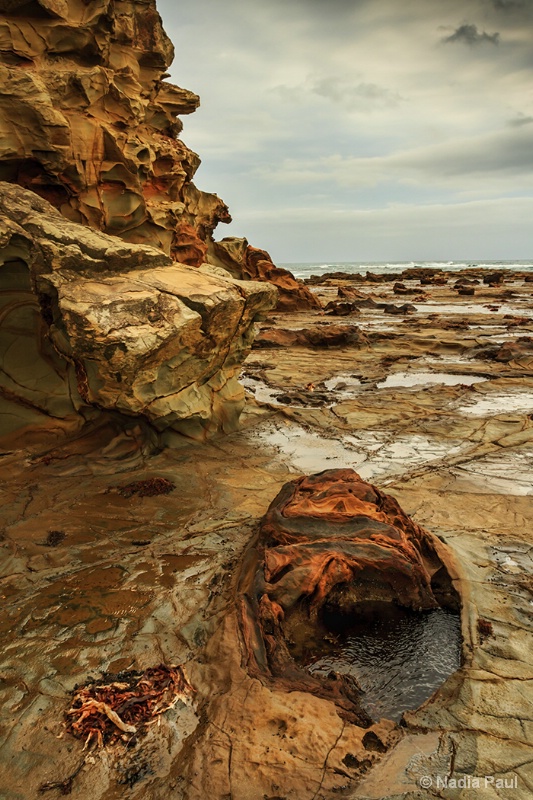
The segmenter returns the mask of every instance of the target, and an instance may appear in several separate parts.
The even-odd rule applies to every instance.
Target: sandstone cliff
[[[240,365],[253,341],[253,321],[275,304],[275,289],[249,280],[253,275],[236,267],[231,274],[204,265],[215,225],[230,218],[226,206],[217,196],[199,191],[191,181],[200,160],[178,137],[182,124],[177,115],[192,113],[198,105],[198,96],[164,81],[174,50],[164,31],[153,0],[32,0],[24,3],[0,0],[0,180],[1,239],[0,244],[0,433],[28,441],[27,432],[54,435],[75,429],[102,410],[142,416],[160,430],[169,427],[196,438],[235,428],[245,396],[237,380]]]
[[[196,94],[164,82],[165,72],[173,57],[173,47],[162,28],[153,0],[116,2],[112,0],[39,0],[23,3],[1,0],[0,41],[1,58],[0,75],[0,178],[29,188],[53,204],[66,218],[118,236],[127,241],[155,245],[183,263],[198,265],[204,260],[207,239],[218,222],[230,220],[226,206],[217,196],[198,191],[191,181],[200,160],[177,136],[183,127],[177,115],[192,113],[200,103]]]
[[[179,115],[193,113],[200,103],[197,95],[165,81],[175,51],[164,31],[153,0],[31,0],[26,2],[0,1],[0,180],[16,183],[48,200],[68,219],[117,236],[126,241],[158,247],[175,260],[195,267],[213,259],[206,256],[217,223],[232,221],[227,207],[216,195],[200,191],[191,181],[201,161],[178,137],[183,127]],[[225,261],[236,278],[269,280],[281,286],[282,308],[318,307],[314,296],[288,273],[276,269],[266,253],[259,259],[249,250]]]

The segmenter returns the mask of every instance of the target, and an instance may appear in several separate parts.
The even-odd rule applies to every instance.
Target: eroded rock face
[[[102,0],[34,0],[24,3],[0,0],[0,84],[0,179],[16,183],[45,197],[69,219],[118,236],[127,241],[157,246],[183,263],[198,266],[205,260],[208,239],[219,221],[231,221],[226,205],[215,195],[199,191],[191,180],[201,160],[177,138],[183,125],[176,115],[193,113],[200,101],[194,93],[165,82],[166,70],[173,58],[173,47],[163,29],[153,0],[143,2]]]
[[[212,235],[218,223],[232,221],[227,206],[217,195],[200,191],[192,181],[201,159],[178,138],[183,126],[179,116],[195,112],[200,102],[198,95],[165,81],[175,51],[163,28],[154,0],[73,0],[34,0],[24,3],[0,0],[0,84],[5,88],[0,94],[0,179],[27,187],[49,201],[68,219],[117,236],[126,241],[153,245],[183,264],[199,267],[206,261],[226,267],[236,279],[270,281],[278,287],[280,310],[299,310],[320,308],[317,298],[287,271],[276,267],[266,252],[250,247],[245,240],[224,240],[218,251]]]
[[[160,430],[169,427],[199,439],[216,432],[235,429],[244,401],[244,393],[236,378],[241,362],[252,345],[254,320],[275,304],[275,289],[266,283],[240,282],[175,263],[158,249],[128,243],[64,219],[53,207],[33,193],[9,184],[0,184],[1,239],[0,274],[2,291],[0,392],[2,401],[2,434],[44,424],[80,426],[88,414],[99,408],[144,417]]]
[[[321,308],[320,302],[302,282],[294,278],[291,272],[287,270],[274,265],[270,256],[266,251],[250,246],[245,238],[227,237],[218,242],[212,242],[209,247],[208,260],[212,264],[223,267],[235,277],[241,279],[267,281],[275,285],[278,290],[277,311],[292,311],[315,310]]]
[[[241,587],[241,621],[248,673],[285,690],[304,690],[334,701],[343,717],[365,728],[372,723],[359,704],[360,693],[356,682],[350,676],[331,673],[325,678],[310,674],[299,667],[295,658],[302,641],[308,643],[317,637],[317,624],[323,610],[342,616],[352,615],[363,602],[388,602],[418,611],[441,607],[458,610],[461,602],[445,565],[445,550],[439,541],[409,519],[394,499],[363,480],[352,469],[338,469],[307,476],[285,484],[261,521],[259,543],[245,567]]]

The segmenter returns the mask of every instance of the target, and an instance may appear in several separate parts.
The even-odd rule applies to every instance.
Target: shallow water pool
[[[350,626],[345,628],[347,618],[325,612],[323,621],[332,634],[339,636],[336,644],[327,646],[327,652],[307,661],[309,672],[325,674],[333,671],[354,676],[363,690],[362,705],[371,717],[376,721],[384,717],[398,722],[405,710],[414,710],[427,700],[460,665],[461,651],[460,616],[447,610],[439,608],[419,613],[384,602],[361,603],[360,616],[351,615]]]

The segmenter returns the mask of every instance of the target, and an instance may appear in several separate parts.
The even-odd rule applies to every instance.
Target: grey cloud
[[[489,34],[484,31],[479,31],[476,25],[472,24],[463,24],[456,29],[453,34],[447,37],[443,40],[445,43],[462,42],[471,45],[475,45],[485,43],[490,43],[496,45],[499,43],[500,35],[499,33]]]
[[[467,139],[451,140],[444,144],[426,148],[420,148],[415,152],[397,156],[398,164],[425,170],[436,176],[472,179],[474,175],[480,175],[482,180],[488,182],[490,176],[495,176],[499,174],[525,176],[533,172],[533,165],[531,159],[531,139],[529,132],[520,130],[510,131],[504,130]]]
[[[348,111],[367,111],[377,108],[393,108],[405,99],[398,92],[372,82],[354,82],[335,76],[326,76],[319,78],[309,76],[304,82],[298,85],[278,85],[271,90],[287,102],[294,103],[312,95],[324,98]]]
[[[512,254],[531,246],[532,196],[520,217],[521,247],[515,227],[519,208],[496,200],[504,194],[533,194],[531,79],[533,75],[531,32],[533,0],[411,0],[268,0],[199,0],[177,5],[173,0],[157,0],[168,31],[177,46],[173,81],[200,93],[202,109],[185,120],[184,141],[204,159],[196,180],[200,188],[219,193],[231,208],[239,234],[294,261],[315,258],[320,251],[324,258],[352,258],[372,220],[376,220],[376,237],[368,237],[366,252],[375,259],[386,257],[390,230],[401,231],[389,250],[398,256],[401,246],[407,259],[423,240],[446,258],[454,246],[460,259],[466,252],[451,233],[462,226],[474,249],[486,236],[487,252]],[[288,209],[305,204],[317,207],[317,221],[305,214],[296,234],[293,224],[286,223]],[[495,198],[495,204],[474,214],[461,204],[462,199]],[[451,221],[437,246],[418,220],[424,219],[433,232],[449,214]],[[386,204],[413,203],[401,213],[378,210]],[[351,217],[341,211],[356,210],[361,224],[355,234]],[[424,215],[425,203],[436,203],[431,220]],[[475,233],[467,223],[479,219]],[[258,219],[246,216],[254,210]]]
[[[279,262],[329,262],[355,260],[401,260],[443,258],[472,260],[522,258],[530,251],[530,222],[533,211],[533,198],[521,197],[464,202],[455,204],[399,204],[385,208],[340,212],[327,209],[291,209],[282,206],[268,214],[254,215],[253,211],[243,211],[246,232],[250,239],[269,243],[271,255]]]
[[[304,184],[323,183],[333,180],[338,186],[362,188],[383,184],[391,186],[396,182],[405,183],[411,186],[446,186],[457,192],[481,190],[490,192],[508,186],[511,179],[514,187],[520,186],[529,189],[533,186],[533,164],[531,160],[531,137],[528,129],[513,127],[492,133],[464,139],[457,139],[429,146],[415,148],[382,156],[366,157],[351,157],[329,156],[319,160],[286,159],[281,165],[278,172],[269,176],[270,180],[280,183]]]
[[[311,90],[314,94],[324,97],[342,105],[351,110],[363,105],[395,106],[403,99],[398,93],[373,83],[364,82],[354,85],[335,77],[324,77],[313,84]]]
[[[513,10],[525,8],[530,0],[491,0],[492,5],[498,10]]]
[[[512,127],[521,127],[533,123],[533,116],[521,115],[508,121],[508,125]]]

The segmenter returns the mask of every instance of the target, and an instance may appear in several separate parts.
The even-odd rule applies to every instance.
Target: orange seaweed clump
[[[66,713],[67,731],[76,737],[85,739],[85,748],[94,743],[97,747],[122,741],[133,744],[137,737],[146,732],[147,727],[157,721],[161,714],[174,707],[178,700],[189,703],[194,691],[182,666],[160,665],[142,672],[128,671],[114,674],[104,673],[100,682],[95,681],[75,689],[72,704]]]

